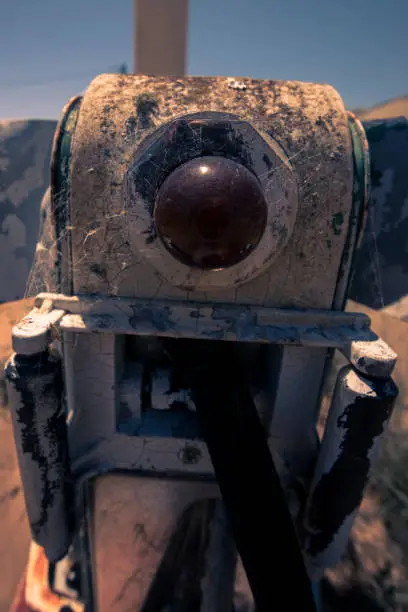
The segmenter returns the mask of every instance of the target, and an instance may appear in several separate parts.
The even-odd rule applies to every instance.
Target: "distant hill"
[[[408,95],[402,97],[396,98],[376,105],[368,109],[364,109],[360,108],[353,111],[361,120],[365,121],[381,119],[388,119],[402,116],[408,119]]]
[[[48,186],[50,173],[49,168],[52,141],[57,122],[52,120],[1,120],[0,125],[0,261],[0,302],[21,299],[24,295],[25,287],[33,258],[38,235],[40,218],[39,211],[43,195]]]

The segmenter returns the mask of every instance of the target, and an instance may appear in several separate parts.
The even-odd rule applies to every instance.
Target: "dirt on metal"
[[[393,377],[400,391],[380,458],[373,473],[353,528],[350,542],[341,562],[334,568],[327,571],[323,590],[329,610],[333,612],[357,609],[361,612],[375,612],[383,610],[397,612],[408,611],[408,479],[406,468],[408,457],[408,391],[407,387],[408,373],[408,323],[382,312],[371,310],[350,300],[347,310],[363,312],[371,316],[373,330],[399,354]],[[328,391],[333,385],[337,371],[347,362],[337,353],[327,386]],[[325,395],[319,427],[323,427],[330,399],[330,392]]]
[[[3,370],[4,364],[11,352],[11,327],[31,310],[33,304],[33,300],[6,303],[0,305],[0,526],[0,612],[8,612],[18,584],[23,576],[28,557],[30,534],[28,522],[26,517],[24,499],[20,479],[10,417],[7,408],[7,400],[3,378]]]
[[[408,323],[380,312],[370,311],[354,303],[349,303],[349,310],[364,312],[372,317],[374,330],[399,354],[394,376],[401,392],[392,419],[390,431],[353,528],[351,541],[341,563],[327,572],[323,588],[327,611],[333,612],[357,609],[361,612],[376,612],[382,610],[402,612],[408,609],[408,479],[406,471],[408,456],[408,391],[406,381],[408,377]],[[3,393],[0,414],[0,564],[2,579],[0,583],[0,612],[8,612],[27,562],[30,536],[14,447],[11,423]],[[33,307],[33,299],[0,305],[0,360],[3,364],[11,352],[11,327]],[[329,385],[333,383],[336,370],[343,365],[343,358],[339,356],[336,360]],[[329,392],[323,404],[327,411]],[[321,416],[324,422],[324,409]]]

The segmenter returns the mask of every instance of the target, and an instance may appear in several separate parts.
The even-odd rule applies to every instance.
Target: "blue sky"
[[[394,97],[408,94],[408,0],[190,0],[188,60],[188,74],[202,75],[249,76],[257,78],[291,79],[329,83],[337,88],[349,108],[372,105]],[[111,71],[124,61],[132,69],[133,6],[132,0],[0,0],[0,119],[28,117],[37,118],[57,118],[67,100],[85,89],[95,75]]]

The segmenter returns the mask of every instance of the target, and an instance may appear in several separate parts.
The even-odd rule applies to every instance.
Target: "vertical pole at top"
[[[169,76],[183,76],[186,71],[188,17],[188,0],[134,0],[134,73],[143,74]]]

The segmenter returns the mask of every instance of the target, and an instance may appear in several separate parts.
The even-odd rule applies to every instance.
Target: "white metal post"
[[[134,73],[143,74],[169,76],[180,76],[186,73],[187,30],[188,22],[188,0],[134,0],[135,37],[134,42]]]

